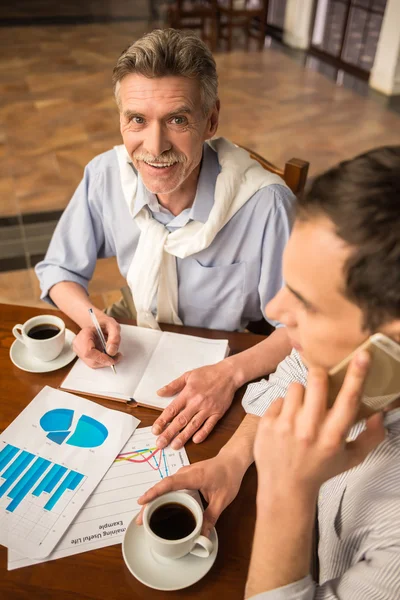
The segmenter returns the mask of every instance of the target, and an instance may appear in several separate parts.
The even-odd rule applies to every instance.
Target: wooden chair
[[[257,153],[250,149],[237,143],[236,145],[246,150],[250,155],[254,159],[265,169],[280,176],[285,182],[295,195],[300,195],[304,190],[307,178],[309,166],[309,162],[297,158],[293,158],[286,162],[284,168],[282,169],[274,165]]]
[[[232,51],[233,29],[239,26],[245,32],[246,40],[246,48],[249,50],[250,38],[256,38],[258,42],[258,49],[262,50],[264,46],[266,27],[266,19],[268,11],[268,4],[269,0],[218,0],[218,38],[223,39],[227,41],[227,50]],[[256,22],[258,28],[253,28]]]
[[[309,162],[300,159],[294,158],[285,163],[285,167],[282,169],[274,165],[257,153],[244,146],[237,144],[240,147],[246,150],[250,155],[254,159],[265,169],[282,177],[282,178],[294,194],[298,196],[303,193],[305,187],[309,166]],[[249,323],[247,328],[250,332],[262,335],[269,335],[274,329],[264,318],[259,321]]]
[[[217,0],[176,0],[168,10],[167,17],[168,26],[177,29],[200,29],[201,33],[201,37],[210,47],[211,51],[215,51],[217,44]]]

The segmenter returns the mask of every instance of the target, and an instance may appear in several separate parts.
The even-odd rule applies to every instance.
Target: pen
[[[92,321],[96,329],[99,338],[104,350],[105,354],[107,354],[108,356],[106,349],[106,341],[105,339],[99,323],[93,311],[93,309],[89,308],[89,313]],[[114,374],[116,374],[116,370],[114,365],[111,365],[111,369],[113,370]]]

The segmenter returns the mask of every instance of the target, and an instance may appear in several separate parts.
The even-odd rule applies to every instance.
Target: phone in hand
[[[345,359],[329,371],[329,387],[328,395],[329,407],[333,404],[343,384],[348,366],[353,356],[362,350],[367,350],[371,356],[371,364],[365,382],[361,408],[357,420],[365,418],[381,410],[400,396],[400,345],[384,334],[378,333],[372,336]]]

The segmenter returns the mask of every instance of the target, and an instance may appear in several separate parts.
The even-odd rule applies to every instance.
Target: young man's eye
[[[314,307],[308,304],[304,303],[303,306],[303,307],[307,313],[314,314],[316,313],[316,311]]]

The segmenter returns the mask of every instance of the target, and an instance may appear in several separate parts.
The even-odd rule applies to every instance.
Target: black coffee
[[[169,540],[175,540],[184,538],[190,534],[196,527],[196,520],[192,512],[185,506],[181,504],[171,502],[158,507],[152,514],[150,518],[150,528],[159,537]]]
[[[40,324],[31,328],[27,334],[30,338],[38,340],[42,340],[49,339],[56,336],[60,332],[60,328],[55,325],[51,324]]]

